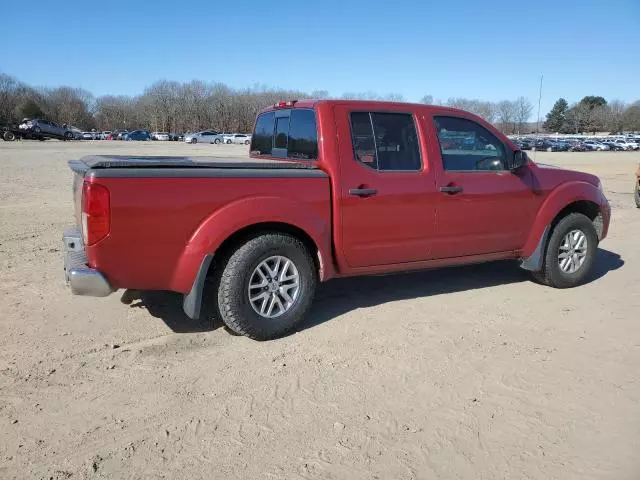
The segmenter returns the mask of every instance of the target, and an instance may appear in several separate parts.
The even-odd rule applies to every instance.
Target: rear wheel
[[[247,145],[251,144],[250,143],[250,141],[249,140],[245,140],[244,144]]]
[[[218,144],[221,143],[220,139],[216,138],[214,141],[214,144]]]
[[[64,136],[64,140],[68,141],[73,139],[73,134],[70,132],[65,132]]]
[[[3,139],[6,141],[11,141],[15,140],[15,135],[11,132],[9,131],[5,131],[3,134]]]
[[[194,137],[191,141],[192,144],[197,144],[198,140],[195,138]]]
[[[253,238],[237,249],[230,257],[223,269],[220,279],[218,293],[218,306],[221,318],[227,327],[234,332],[258,340],[266,340],[279,337],[291,330],[302,321],[312,302],[317,282],[317,274],[314,262],[305,245],[293,236],[280,233],[270,233]]]
[[[580,285],[587,280],[595,260],[598,243],[598,237],[594,226],[591,220],[583,214],[573,213],[561,219],[554,228],[548,242],[544,258],[543,271],[533,273],[534,277],[541,283],[557,288],[568,288]]]

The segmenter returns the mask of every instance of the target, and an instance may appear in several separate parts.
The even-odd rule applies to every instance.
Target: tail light
[[[82,192],[82,230],[84,243],[89,246],[95,244],[107,236],[110,231],[110,198],[108,189],[101,185],[93,183],[84,182]]]

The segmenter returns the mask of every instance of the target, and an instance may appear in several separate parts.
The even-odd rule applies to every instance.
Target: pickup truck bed
[[[330,194],[327,174],[311,164],[247,158],[90,156],[68,162],[74,173],[74,197],[77,225],[82,225],[82,185],[87,182],[103,186],[108,190],[110,209],[109,234],[93,245],[87,245],[80,236],[80,228],[65,231],[65,244],[84,245],[86,268],[71,269],[79,264],[78,259],[70,259],[67,277],[74,292],[89,294],[85,289],[84,277],[90,278],[90,285],[96,284],[95,273],[99,271],[109,286],[101,284],[97,290],[100,295],[119,288],[170,290],[187,293],[191,290],[195,277],[204,260],[202,253],[215,245],[219,246],[224,239],[246,224],[246,218],[255,218],[258,223],[264,222],[266,210],[281,212],[270,220],[291,223],[290,211],[309,218],[319,217],[328,225],[330,217]]]
[[[177,170],[185,170],[178,172],[180,176],[189,175],[194,176],[205,172],[200,170],[206,170],[210,171],[209,175],[230,176],[238,175],[249,176],[261,176],[267,173],[263,171],[278,171],[270,176],[327,176],[315,164],[309,163],[287,162],[282,161],[247,157],[243,158],[230,157],[226,158],[218,157],[141,156],[119,156],[93,155],[70,161],[69,166],[74,172],[84,174],[90,170],[92,175],[99,177],[122,176],[138,176],[147,178],[151,175],[160,176],[171,176],[166,173],[162,174],[158,171],[169,169],[171,174],[175,174]],[[190,175],[186,169],[192,170]],[[245,169],[244,173],[238,172]],[[309,170],[315,173],[309,174]]]

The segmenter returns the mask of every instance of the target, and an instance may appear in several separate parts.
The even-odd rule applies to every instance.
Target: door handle
[[[449,186],[440,186],[439,191],[444,193],[455,194],[459,193],[463,191],[463,187],[461,186],[447,185]]]
[[[361,197],[366,198],[377,194],[377,189],[369,188],[353,188],[349,190],[349,195]]]

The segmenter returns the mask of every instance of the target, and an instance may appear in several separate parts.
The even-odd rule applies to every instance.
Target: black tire
[[[3,139],[6,141],[14,141],[15,139],[15,134],[9,131],[5,131],[3,135]]]
[[[251,144],[250,143],[250,141],[249,140],[245,140],[244,144],[247,145]]]
[[[634,195],[635,203],[637,208],[640,208],[640,186],[637,181],[636,183]]]
[[[64,140],[67,141],[69,141],[73,139],[73,134],[70,132],[65,132],[64,136]]]
[[[216,138],[213,143],[215,144],[219,144],[221,142],[220,139]]]
[[[41,131],[40,127],[36,127],[38,126],[34,127],[33,132],[36,134],[40,134]]]
[[[229,258],[220,275],[218,291],[218,307],[221,319],[229,329],[238,334],[257,340],[268,340],[282,336],[301,322],[311,305],[317,284],[317,272],[312,256],[303,243],[291,235],[280,233],[268,233],[250,239],[236,250]],[[260,263],[272,256],[282,256],[291,260],[297,269],[299,277],[299,292],[291,307],[281,315],[275,318],[262,317],[252,306],[248,297],[249,283],[252,275]]]
[[[229,144],[233,143],[230,141],[232,140],[228,140],[224,143]]]
[[[193,144],[197,144],[198,142],[199,141],[195,138],[192,138],[191,143]]]
[[[542,271],[533,273],[534,278],[541,283],[556,288],[571,288],[585,283],[589,278],[595,259],[599,242],[597,233],[592,221],[584,215],[579,213],[571,213],[560,220],[554,228],[548,241],[545,252]],[[571,230],[579,230],[585,235],[587,243],[586,255],[581,266],[574,273],[566,273],[560,268],[558,256],[563,239]]]

